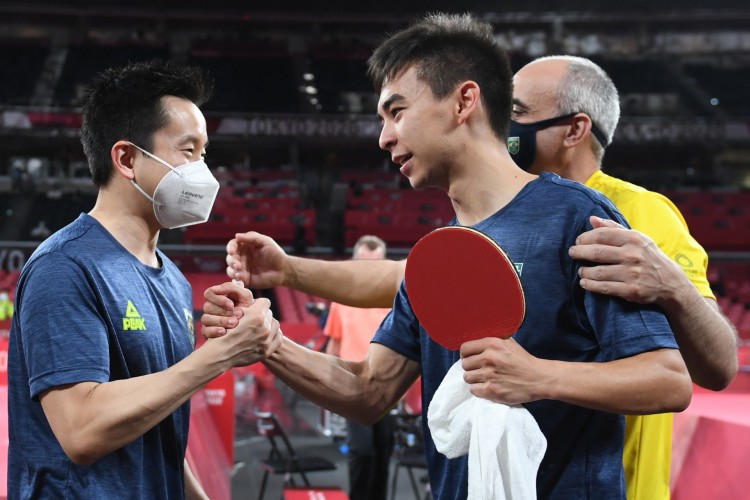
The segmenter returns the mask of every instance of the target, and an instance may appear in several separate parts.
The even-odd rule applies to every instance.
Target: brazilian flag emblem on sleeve
[[[509,137],[507,142],[508,150],[511,154],[515,154],[514,155],[518,153],[520,149],[520,138],[518,137]]]

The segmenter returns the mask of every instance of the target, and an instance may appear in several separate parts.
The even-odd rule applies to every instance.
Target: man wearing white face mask
[[[48,238],[29,259],[20,276],[10,337],[9,370],[9,425],[10,429],[8,491],[9,498],[206,498],[185,460],[190,397],[209,381],[231,367],[254,363],[270,355],[282,340],[266,299],[256,299],[235,313],[257,335],[226,335],[195,350],[192,293],[189,283],[170,260],[156,247],[160,229],[197,224],[207,219],[219,187],[203,160],[207,139],[205,120],[198,107],[209,97],[211,83],[198,69],[154,61],[105,71],[94,80],[83,109],[82,142],[99,195],[93,209]]]
[[[171,229],[206,222],[219,189],[219,182],[214,178],[203,159],[198,160],[175,168],[164,160],[132,143],[129,143],[147,156],[171,169],[162,179],[151,197],[131,178],[132,185],[153,203],[155,217],[163,227]]]

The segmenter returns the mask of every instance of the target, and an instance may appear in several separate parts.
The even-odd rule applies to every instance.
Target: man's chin
[[[408,177],[409,182],[412,188],[415,189],[423,189],[428,186],[424,186],[424,179],[420,179],[413,177]]]
[[[410,184],[413,189],[418,190],[422,190],[432,188],[443,188],[447,190],[447,187],[440,183],[435,183],[435,178],[428,176],[409,176],[408,179]]]

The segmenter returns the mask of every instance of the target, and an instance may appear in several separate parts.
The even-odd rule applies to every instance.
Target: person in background
[[[594,498],[626,498],[622,460],[624,419],[620,414],[680,411],[689,404],[692,386],[665,315],[654,306],[634,306],[616,298],[586,291],[578,285],[580,265],[567,252],[581,234],[591,228],[591,216],[626,222],[608,199],[595,191],[551,173],[536,176],[520,169],[512,160],[506,144],[512,104],[512,77],[506,54],[498,47],[489,24],[466,17],[435,14],[388,38],[369,59],[369,72],[379,94],[378,115],[383,123],[379,143],[416,189],[434,187],[447,191],[457,215],[452,224],[470,226],[483,232],[502,246],[514,262],[524,265],[521,279],[526,296],[526,320],[512,339],[487,338],[464,343],[459,351],[448,351],[432,341],[417,321],[410,306],[407,288],[402,283],[390,312],[376,334],[363,362],[346,362],[285,341],[264,363],[292,388],[319,405],[365,424],[377,421],[422,373],[423,417],[435,392],[451,366],[460,361],[471,394],[501,404],[525,404],[549,443],[535,480],[539,497]],[[467,457],[449,459],[437,452],[428,427],[425,428],[425,448],[432,490],[437,499],[468,497]],[[221,336],[233,327],[240,307],[222,286],[207,289],[202,322],[207,336]],[[238,253],[256,256],[260,282],[280,269],[269,264],[281,257],[271,246],[257,252],[242,242]],[[248,294],[237,285],[232,293]],[[389,277],[379,276],[371,286]]]
[[[348,496],[352,499],[375,500],[386,500],[390,460],[393,452],[395,425],[395,418],[389,411],[378,421],[371,425],[363,425],[351,420],[347,420],[348,465],[350,491]],[[373,336],[390,309],[382,308],[356,308],[332,302],[323,332],[329,337],[326,349],[326,353],[351,361],[362,361],[366,355]],[[371,259],[381,260],[386,258],[387,244],[381,239],[372,235],[365,235],[358,239],[353,248],[352,258],[356,260]]]
[[[203,160],[207,144],[206,121],[198,107],[210,96],[211,82],[199,69],[155,60],[107,70],[93,79],[83,109],[82,143],[98,193],[94,208],[43,241],[20,272],[9,344],[9,438],[8,497],[15,499],[44,498],[141,498],[156,499],[207,498],[185,459],[191,397],[212,379],[230,368],[259,361],[280,345],[280,334],[266,299],[257,299],[245,312],[243,333],[209,341],[196,351],[191,286],[170,259],[156,247],[160,230],[204,222],[208,217],[219,186]]]
[[[3,321],[11,319],[14,313],[14,306],[13,302],[10,298],[9,291],[3,288],[0,292],[0,321]]]

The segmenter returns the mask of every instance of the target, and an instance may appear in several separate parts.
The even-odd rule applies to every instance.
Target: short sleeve
[[[393,307],[381,324],[372,341],[372,342],[381,344],[410,359],[417,362],[421,362],[420,325],[411,307],[406,290],[405,282],[403,280],[394,302]]]
[[[574,293],[583,298],[579,304],[585,311],[585,323],[589,324],[596,335],[606,361],[611,361],[662,348],[678,348],[673,333],[664,312],[656,306],[631,303],[621,298],[585,291],[580,285],[579,268],[588,264],[584,262],[572,260],[572,276],[574,284]],[[594,210],[591,215],[614,220],[626,226],[628,225],[618,210],[612,205],[605,205]],[[591,230],[590,218],[586,217],[581,232]]]
[[[62,254],[52,253],[38,257],[32,264],[22,284],[21,296],[17,298],[21,340],[29,377],[31,397],[36,397],[42,392],[56,386],[87,381],[106,382],[109,377],[109,359],[107,325],[95,294],[82,269],[70,259]]]

